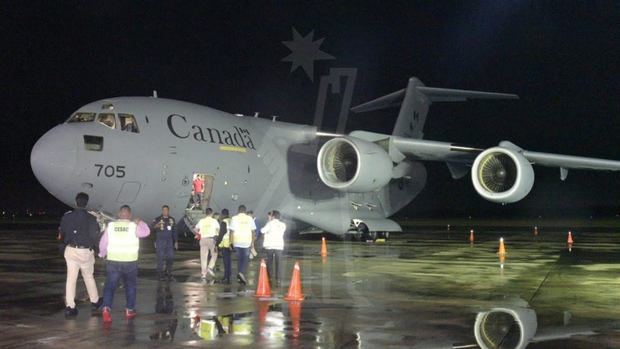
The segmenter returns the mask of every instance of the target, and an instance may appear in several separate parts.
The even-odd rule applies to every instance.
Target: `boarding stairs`
[[[186,225],[189,229],[189,231],[193,231],[193,230],[195,226],[202,218],[206,217],[206,215],[203,210],[197,209],[189,209],[189,208],[185,210],[185,214],[183,218],[184,221]]]

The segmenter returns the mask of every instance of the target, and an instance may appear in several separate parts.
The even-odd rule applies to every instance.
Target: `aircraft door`
[[[210,175],[205,175],[204,178],[204,193],[205,207],[209,207],[209,205],[211,201],[212,193],[213,189],[214,177]]]

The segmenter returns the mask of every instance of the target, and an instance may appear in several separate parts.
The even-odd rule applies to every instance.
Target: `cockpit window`
[[[95,118],[95,113],[81,112],[77,112],[71,116],[67,122],[67,123],[88,122],[92,122]]]
[[[91,151],[102,151],[103,147],[103,137],[97,136],[88,135],[84,135],[83,137],[84,139],[85,149]]]
[[[100,113],[98,116],[97,121],[102,124],[113,129],[115,126],[115,115],[112,113]]]
[[[118,115],[120,120],[121,130],[129,132],[138,133],[139,133],[138,125],[134,116],[130,114],[123,114],[119,113]]]

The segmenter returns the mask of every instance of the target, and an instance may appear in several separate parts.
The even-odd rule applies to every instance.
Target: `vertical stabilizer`
[[[427,96],[422,93],[418,88],[425,85],[418,79],[412,76],[409,80],[395,125],[392,134],[398,136],[409,138],[419,139],[423,138],[423,130],[429,108],[431,103]]]

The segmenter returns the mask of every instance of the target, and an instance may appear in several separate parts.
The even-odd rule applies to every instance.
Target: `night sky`
[[[161,97],[190,101],[225,111],[279,116],[282,121],[312,124],[320,77],[335,67],[358,68],[353,106],[405,87],[409,76],[417,76],[428,86],[517,93],[519,101],[479,101],[432,105],[424,138],[487,147],[507,139],[528,150],[616,159],[620,157],[620,1],[476,1],[365,2],[285,1],[227,5],[208,2],[141,3],[108,1],[52,2],[4,2],[0,5],[2,101],[2,159],[0,209],[40,208],[61,210],[65,208],[39,185],[29,167],[30,150],[36,140],[82,105],[105,97],[150,95],[155,88]],[[566,182],[560,182],[558,169],[535,167],[536,181],[530,195],[517,204],[504,206],[488,203],[476,194],[468,177],[453,181],[444,163],[428,163],[429,181],[424,191],[402,215],[534,215],[542,212],[559,215],[599,215],[615,213],[620,193],[620,173],[571,171]],[[301,68],[291,72],[291,63],[281,60],[292,52],[281,42],[292,40],[294,27],[303,37],[314,31],[313,40],[325,39],[319,48],[336,59],[315,62],[312,82]],[[349,116],[348,130],[363,129],[390,133],[397,114],[397,109]]]

